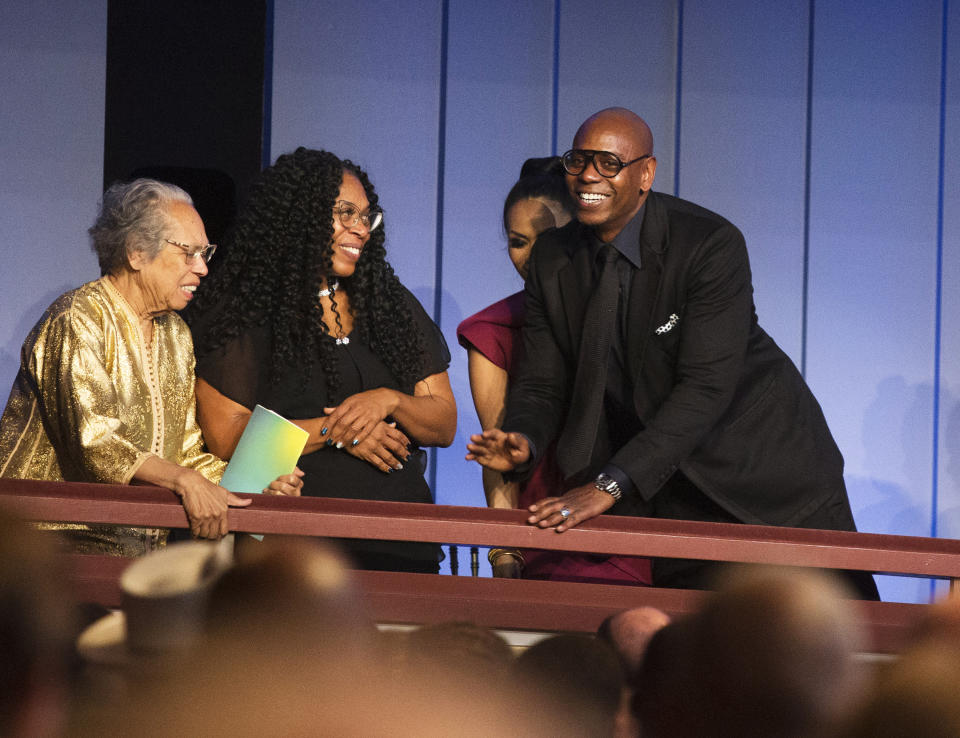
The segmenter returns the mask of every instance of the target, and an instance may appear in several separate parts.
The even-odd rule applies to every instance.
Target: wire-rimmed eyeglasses
[[[370,210],[366,214],[362,213],[356,205],[348,201],[342,200],[338,200],[334,205],[334,211],[337,215],[340,222],[345,228],[352,228],[359,222],[363,224],[367,231],[371,232],[380,226],[383,218],[383,214],[381,210],[377,209]]]
[[[588,164],[592,162],[598,174],[606,178],[611,178],[617,176],[623,168],[642,160],[651,157],[650,153],[624,163],[616,154],[606,151],[571,149],[563,154],[561,158],[564,169],[568,174],[576,176],[582,173]]]
[[[180,248],[183,252],[188,262],[196,262],[201,260],[205,263],[209,263],[213,256],[217,248],[217,244],[208,244],[200,246],[191,245],[182,243],[165,238],[165,242]]]

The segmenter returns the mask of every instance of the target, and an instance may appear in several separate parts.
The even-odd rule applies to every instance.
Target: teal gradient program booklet
[[[256,405],[219,484],[232,492],[249,493],[261,493],[274,480],[280,476],[292,473],[309,437],[308,432],[276,413],[260,405]]]

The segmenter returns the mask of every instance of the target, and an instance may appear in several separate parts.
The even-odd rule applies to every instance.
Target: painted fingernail
[[[326,442],[326,446],[331,446],[333,445],[333,441],[329,439]]]
[[[403,469],[403,467],[402,463],[398,463],[395,467],[396,471],[397,469],[398,471]]]
[[[342,449],[344,445],[343,442],[339,442],[339,441],[335,444],[337,449]]]
[[[354,438],[351,444],[353,446],[357,446],[359,443],[359,439]]]
[[[328,429],[327,427],[323,427],[320,432],[321,435],[326,435],[328,431]]]

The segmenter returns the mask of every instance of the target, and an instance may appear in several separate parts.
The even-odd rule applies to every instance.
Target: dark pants
[[[438,574],[442,553],[439,545],[431,543],[381,541],[358,539],[328,539],[340,545],[352,562],[355,569],[366,570]]]
[[[681,473],[677,472],[653,499],[653,516],[659,518],[727,523],[742,523],[737,518],[711,500]],[[706,590],[714,589],[718,577],[729,564],[725,562],[656,558],[652,565],[654,587]],[[846,497],[826,504],[794,527],[835,530],[856,530]],[[872,575],[866,572],[838,570],[831,571],[846,581],[859,599],[879,601],[879,593]]]

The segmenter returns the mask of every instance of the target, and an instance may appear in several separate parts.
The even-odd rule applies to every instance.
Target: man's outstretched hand
[[[501,472],[511,471],[530,459],[530,447],[528,441],[522,434],[507,432],[497,429],[489,429],[480,434],[471,435],[470,441],[467,445],[468,453],[465,458],[477,462],[483,466]]]

